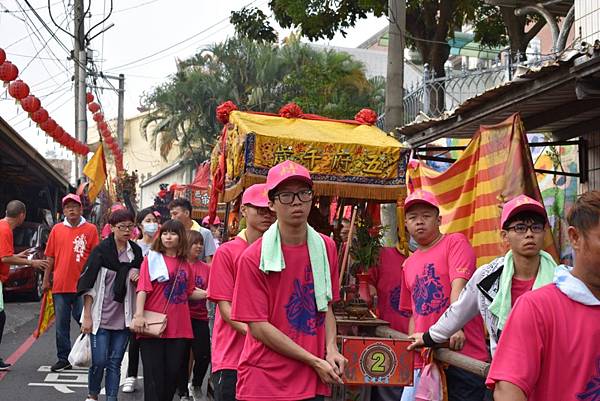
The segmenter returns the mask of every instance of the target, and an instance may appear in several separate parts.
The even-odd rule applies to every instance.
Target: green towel
[[[510,313],[512,304],[511,295],[512,280],[514,273],[514,263],[512,250],[509,250],[504,257],[504,267],[500,277],[499,288],[498,292],[489,307],[489,311],[498,318],[498,327],[501,331],[503,329]],[[536,289],[552,282],[555,269],[557,265],[551,255],[544,251],[540,251],[540,266],[532,289]]]
[[[325,243],[320,234],[309,225],[307,225],[307,243],[312,271],[316,304],[319,312],[326,312],[328,308],[328,304],[332,299],[332,286],[329,265]],[[266,273],[273,272],[282,272],[285,268],[285,263],[281,246],[281,239],[277,220],[262,236],[260,265],[259,266],[260,270]]]

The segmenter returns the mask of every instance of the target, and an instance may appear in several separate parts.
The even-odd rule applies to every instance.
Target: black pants
[[[450,366],[445,370],[448,390],[448,401],[483,401],[486,394],[485,378],[457,367]]]
[[[177,387],[177,381],[181,365],[188,357],[186,351],[189,340],[185,339],[153,339],[140,339],[140,346],[142,362],[144,367],[144,401],[172,401],[174,395]]]
[[[194,362],[192,386],[201,386],[209,366],[210,360],[210,351],[211,347],[208,321],[192,319],[192,327],[194,338],[188,345],[186,351],[186,355],[189,355],[191,349],[193,356]],[[185,395],[189,395],[188,389],[189,375],[189,358],[186,358],[181,367],[178,379],[178,392],[180,396]]]
[[[137,339],[135,333],[132,333],[130,337],[129,347],[128,352],[128,360],[127,377],[133,377],[137,378],[138,374],[139,365],[140,343]]]
[[[237,401],[236,398],[237,370],[232,370],[225,369],[214,372],[211,376],[211,379],[213,384],[214,394],[214,401]]]

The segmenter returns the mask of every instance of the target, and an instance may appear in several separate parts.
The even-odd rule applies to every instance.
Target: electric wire
[[[132,65],[148,59],[166,52],[173,49],[175,47],[187,42],[200,36],[217,26],[229,20],[229,16],[220,20],[208,27],[196,33],[169,46],[155,52],[151,54],[115,67],[108,68],[108,70],[119,70]],[[254,0],[244,6],[247,7],[257,2],[259,0]]]

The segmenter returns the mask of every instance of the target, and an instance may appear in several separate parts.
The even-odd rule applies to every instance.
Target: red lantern
[[[112,145],[114,142],[114,138],[111,136],[107,136],[105,139],[105,143],[108,145]]]
[[[87,103],[90,103],[94,101],[94,96],[91,92],[87,92],[86,95],[86,99]]]
[[[4,63],[0,65],[0,80],[1,80],[7,83],[17,78],[18,74],[18,68],[13,64],[9,61],[5,61]]]
[[[21,80],[16,80],[10,84],[8,88],[8,91],[11,96],[18,100],[20,100],[28,96],[30,92],[29,86]]]
[[[48,118],[47,120],[40,124],[40,128],[45,132],[47,133],[54,132],[57,126],[57,123],[52,118]]]
[[[38,124],[40,124],[46,121],[49,117],[48,113],[44,108],[40,107],[38,110],[31,114],[31,119]]]
[[[86,144],[82,144],[82,155],[87,155],[90,151],[90,149],[88,145]]]
[[[88,104],[88,108],[90,112],[95,113],[99,111],[100,109],[100,105],[98,103],[94,102]]]
[[[93,115],[94,122],[95,120],[98,123],[104,120],[104,116],[103,113],[99,112],[98,112]]]
[[[6,55],[5,51],[1,48],[0,49],[0,64],[4,63],[4,62],[6,59]]]
[[[51,135],[56,141],[60,143],[60,141],[66,134],[65,130],[60,126],[57,126],[52,135]]]
[[[103,131],[102,130],[101,135],[105,138],[111,137],[111,133],[108,129]]]
[[[33,95],[29,95],[21,100],[21,106],[23,110],[29,113],[32,113],[36,111],[41,107],[41,103],[39,99]]]
[[[98,123],[98,127],[99,131],[103,131],[108,130],[108,124],[105,122],[103,121]]]

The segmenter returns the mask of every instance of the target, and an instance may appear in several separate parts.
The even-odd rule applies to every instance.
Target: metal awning
[[[461,56],[474,57],[479,59],[492,60],[497,60],[499,54],[503,49],[499,47],[490,48],[482,45],[474,40],[474,33],[458,32],[454,32],[454,37],[448,40],[448,43],[450,47],[450,54],[454,56]]]
[[[409,124],[397,129],[402,139],[414,147],[424,145],[442,137],[459,138],[470,138],[481,125],[497,124],[516,112],[520,113],[526,129],[531,132],[550,132],[555,139],[562,140],[579,136],[589,132],[600,125],[600,97],[593,93],[596,84],[600,86],[600,57],[593,57],[574,51],[564,53],[560,59],[523,73],[513,80],[485,92],[466,101],[454,110],[439,117]]]
[[[0,117],[0,149],[3,149],[0,153],[0,181],[5,184],[46,185],[50,183],[59,187],[64,191],[68,191],[70,187],[68,180],[64,177],[32,146],[9,125],[5,120]]]

